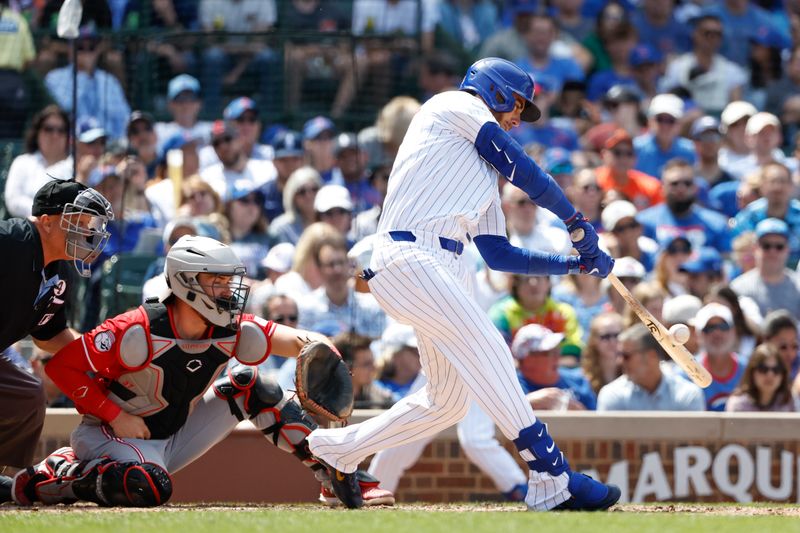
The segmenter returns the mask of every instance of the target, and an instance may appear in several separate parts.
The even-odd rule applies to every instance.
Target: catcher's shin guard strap
[[[554,476],[569,471],[569,466],[563,454],[550,436],[546,425],[538,420],[532,425],[521,430],[518,438],[513,441],[520,452],[529,451],[536,459],[526,461],[531,469],[538,472],[546,472]]]
[[[514,185],[524,191],[539,205],[549,210],[564,220],[568,219],[575,213],[575,209],[566,197],[564,193],[550,175],[545,172],[526,154],[521,146],[494,121],[483,124],[476,138],[475,145],[478,153]]]

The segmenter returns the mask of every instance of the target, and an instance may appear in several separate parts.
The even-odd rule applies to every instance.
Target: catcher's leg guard
[[[520,431],[519,437],[515,439],[514,443],[531,469],[538,472],[545,472],[551,475],[556,476],[569,471],[569,466],[564,456],[549,434],[546,425],[538,419],[534,424]],[[535,459],[529,460],[524,452],[528,452]]]
[[[238,364],[227,369],[227,375],[218,379],[214,384],[215,394],[228,402],[232,414],[240,421],[247,417],[255,426],[262,431],[268,440],[281,449],[294,455],[316,473],[323,468],[311,455],[306,438],[318,426],[293,399],[291,394],[283,390],[273,379],[259,372],[257,367]]]
[[[15,478],[12,491],[15,501],[22,505],[30,505],[37,500],[46,504],[73,503],[79,500],[110,506],[152,507],[167,502],[172,494],[172,483],[169,474],[161,467],[155,464],[134,462],[120,463],[107,458],[79,461],[70,448],[61,448],[38,465],[19,472]]]

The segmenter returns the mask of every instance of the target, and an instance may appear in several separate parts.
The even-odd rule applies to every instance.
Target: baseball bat
[[[703,388],[708,387],[712,381],[711,375],[704,367],[700,365],[690,352],[681,344],[676,342],[669,333],[668,329],[649,312],[630,292],[614,273],[609,273],[607,278],[615,289],[631,308],[637,316],[649,330],[651,334],[669,356],[690,378],[694,383]],[[570,233],[571,241],[576,242],[584,238],[584,230],[579,228]]]
[[[668,329],[649,312],[630,292],[614,273],[609,273],[608,279],[617,291],[631,308],[637,316],[649,330],[651,334],[666,352],[690,378],[694,383],[703,388],[708,387],[712,381],[711,375],[693,356],[682,344],[676,342],[669,333]]]

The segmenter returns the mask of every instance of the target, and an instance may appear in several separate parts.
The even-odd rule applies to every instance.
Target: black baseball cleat
[[[364,504],[361,487],[358,481],[357,472],[349,473],[345,473],[338,470],[321,460],[317,459],[328,471],[330,478],[331,488],[336,496],[347,508],[354,509],[362,507]]]
[[[584,474],[570,471],[569,476],[568,489],[571,495],[571,498],[551,510],[558,511],[599,511],[608,509],[616,503],[621,496],[621,491],[616,485],[604,484]]]
[[[13,478],[4,475],[0,475],[0,504],[7,502],[13,501],[12,494]]]

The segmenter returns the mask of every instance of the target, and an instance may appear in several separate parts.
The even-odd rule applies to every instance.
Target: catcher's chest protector
[[[206,391],[233,354],[236,343],[237,331],[215,326],[211,338],[198,340],[186,340],[176,339],[166,306],[161,303],[143,305],[149,325],[149,339],[146,328],[129,328],[125,334],[129,349],[144,343],[148,356],[142,365],[122,375],[108,385],[109,397],[126,411],[143,417],[154,439],[163,439],[170,436],[183,426],[193,407]],[[146,345],[153,347],[148,352]]]

